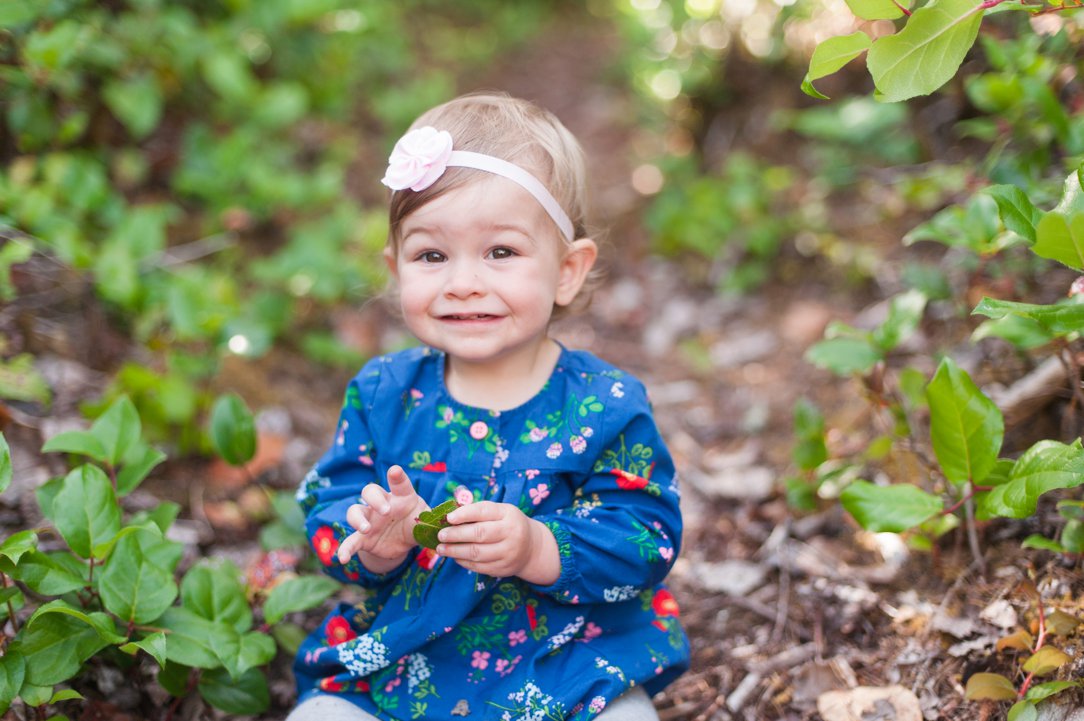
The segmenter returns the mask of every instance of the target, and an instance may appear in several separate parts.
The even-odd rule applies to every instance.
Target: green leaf
[[[221,666],[221,661],[213,651],[212,640],[216,635],[235,632],[231,626],[210,621],[185,608],[175,606],[168,609],[155,624],[165,629],[167,634],[166,658],[170,661],[194,668],[213,669]]]
[[[919,290],[911,290],[892,297],[887,318],[872,334],[872,341],[878,349],[885,353],[894,349],[903,341],[912,335],[921,322],[927,301],[926,295]]]
[[[57,452],[72,453],[85,456],[102,463],[108,462],[107,453],[99,439],[88,431],[68,431],[57,434],[46,441],[42,447],[42,452]]]
[[[273,588],[264,605],[264,616],[267,623],[276,624],[288,613],[307,610],[317,606],[339,589],[339,583],[327,576],[305,576],[286,580]]]
[[[1000,318],[987,320],[980,323],[971,336],[971,340],[974,344],[985,338],[992,337],[1001,338],[1021,350],[1029,350],[1042,347],[1048,344],[1054,339],[1054,335],[1046,330],[1038,321],[1017,314],[1007,314]]]
[[[24,656],[27,665],[26,681],[38,686],[50,686],[64,682],[77,674],[84,661],[92,656],[107,645],[96,630],[80,620],[64,614],[51,613],[43,616],[35,623],[24,629],[17,643],[17,650]]]
[[[1008,185],[995,185],[984,189],[984,192],[992,196],[997,204],[1001,221],[1006,228],[1033,243],[1036,239],[1036,226],[1043,214],[1040,210],[1035,207],[1025,193],[1018,186]]]
[[[1024,539],[1021,543],[1021,548],[1030,549],[1051,551],[1057,553],[1066,553],[1067,549],[1059,542],[1045,537],[1039,534],[1031,534]]]
[[[0,398],[19,401],[38,403],[46,406],[50,401],[51,394],[49,386],[34,365],[34,358],[29,352],[15,356],[9,360],[0,359]]]
[[[38,593],[52,596],[65,594],[85,586],[87,582],[79,572],[80,563],[69,554],[63,553],[45,554],[36,550],[29,550],[23,555],[15,571],[12,575]],[[64,563],[65,559],[71,563]]]
[[[167,458],[166,454],[141,442],[139,442],[130,450],[122,468],[117,475],[117,492],[120,497],[125,496],[138,487],[151,471]]]
[[[994,467],[1001,447],[1004,431],[1004,420],[997,406],[977,388],[969,376],[950,359],[946,357],[941,363],[933,379],[927,387],[927,396],[930,406],[930,433],[935,454],[947,479],[958,486],[968,482],[980,483]]]
[[[450,499],[427,511],[422,512],[412,532],[414,539],[425,548],[435,549],[439,542],[437,535],[442,528],[450,525],[445,517],[459,506],[454,499]]]
[[[868,373],[875,365],[883,359],[883,355],[868,341],[856,338],[840,337],[820,341],[809,348],[805,355],[806,361],[817,367],[830,371],[840,376]]]
[[[4,433],[0,433],[0,493],[3,493],[11,484],[13,477],[13,466],[10,452],[10,448],[3,434]]]
[[[29,23],[37,19],[48,11],[48,7],[37,0],[8,0],[0,5],[0,27],[8,28]]]
[[[973,0],[936,0],[932,3],[915,11],[900,32],[880,38],[874,42],[867,55],[867,65],[879,92],[878,99],[888,102],[896,102],[934,92],[953,77],[976,39],[982,19],[981,5]]]
[[[1079,688],[1082,682],[1076,681],[1052,681],[1031,686],[1025,694],[1026,699],[1033,702],[1039,702],[1071,688]]]
[[[824,418],[820,411],[811,401],[803,397],[796,402],[794,409],[794,431],[797,441],[792,452],[792,457],[796,465],[803,470],[811,470],[818,467],[829,457],[824,438]]]
[[[1031,702],[1027,700],[1021,700],[1013,704],[1010,708],[1006,717],[1006,721],[1037,721],[1038,717],[1037,707]]]
[[[74,553],[85,559],[91,559],[94,547],[112,539],[120,529],[121,511],[109,479],[101,469],[93,465],[85,464],[71,471],[65,478],[53,505],[56,526]]]
[[[300,625],[293,623],[282,622],[272,625],[271,633],[281,648],[287,652],[291,656],[296,654],[301,645],[307,637],[307,632]]]
[[[258,669],[250,669],[238,680],[233,680],[226,671],[217,669],[201,674],[198,689],[201,696],[213,706],[228,713],[239,715],[254,715],[262,713],[270,707],[270,696],[266,678]]]
[[[1084,188],[1082,184],[1084,180],[1084,163],[1080,170],[1067,176],[1063,186],[1063,192],[1058,204],[1051,212],[1060,214],[1067,217],[1075,215],[1084,211]]]
[[[1040,676],[1047,675],[1056,671],[1064,665],[1072,660],[1070,656],[1054,646],[1045,645],[1023,663],[1023,670]]]
[[[1001,701],[1006,700],[1015,700],[1017,696],[1015,688],[1010,680],[1004,676],[994,673],[980,672],[970,676],[966,685],[965,698],[972,701],[981,700]]]
[[[1057,335],[1063,335],[1084,330],[1084,302],[1065,300],[1056,304],[1044,305],[1031,304],[1000,300],[984,297],[972,312],[996,319],[1012,314],[1035,321],[1047,332]]]
[[[243,465],[252,459],[256,450],[256,434],[253,416],[242,399],[235,394],[231,393],[219,397],[212,408],[210,435],[216,451],[222,458],[232,465],[237,466]]]
[[[134,655],[141,649],[153,657],[158,664],[160,668],[165,666],[166,662],[166,650],[167,646],[166,635],[164,632],[155,632],[149,634],[141,639],[124,644],[120,648],[121,651]]]
[[[880,486],[861,479],[850,484],[841,495],[841,504],[864,529],[875,532],[890,532],[899,533],[910,529],[939,514],[943,508],[943,500],[907,483]]]
[[[0,556],[10,559],[13,563],[18,564],[24,554],[37,549],[38,537],[35,531],[31,530],[18,531],[7,538],[0,545]]]
[[[45,604],[39,607],[27,622],[28,627],[33,625],[46,615],[59,613],[78,619],[92,628],[106,644],[120,644],[126,641],[125,637],[117,633],[114,623],[107,614],[100,613],[88,614],[70,605],[64,600],[58,599]]]
[[[0,657],[0,713],[4,713],[18,694],[23,684],[26,672],[26,665],[25,660],[21,653],[9,649],[6,654]]]
[[[898,3],[889,0],[846,0],[848,7],[858,17],[865,20],[878,20],[883,19],[890,20],[902,17],[903,11]],[[905,6],[910,4],[905,2]]]
[[[132,78],[123,80],[113,80],[106,83],[102,91],[102,97],[112,113],[128,130],[135,139],[142,139],[157,126],[161,118],[163,106],[161,91],[153,75],[149,73],[144,73]]]
[[[190,569],[183,579],[181,586],[182,603],[184,607],[209,620],[228,624],[241,633],[252,627],[252,613],[245,595],[245,590],[240,580],[238,571],[231,564],[212,566],[205,562]]]
[[[829,38],[818,45],[813,52],[808,70],[802,84],[802,90],[807,94],[820,99],[829,99],[813,87],[812,82],[823,77],[833,74],[870,47],[871,40],[864,32],[858,31],[849,35]],[[870,2],[870,0],[848,0],[855,2]],[[895,8],[891,0],[886,0],[888,4]],[[899,13],[898,7],[895,12]]]
[[[117,543],[110,556],[99,581],[99,591],[103,602],[108,610],[129,623],[143,624],[155,621],[171,606],[179,593],[171,571],[154,564],[145,554],[143,544],[153,546],[159,539],[151,531],[141,530],[123,536]]]
[[[1057,261],[1076,270],[1084,270],[1084,211],[1067,217],[1055,211],[1043,215],[1036,228],[1036,240],[1031,250],[1041,257]]]
[[[274,640],[267,634],[258,632],[240,633],[230,627],[228,632],[214,636],[211,640],[212,649],[233,680],[238,681],[250,669],[270,662],[275,657],[276,649]]]
[[[115,467],[120,465],[134,446],[139,442],[142,430],[139,416],[133,403],[127,396],[119,396],[93,424],[90,431],[100,442],[106,454],[105,462]]]
[[[1035,514],[1039,496],[1052,490],[1063,488],[1074,488],[1084,482],[1084,452],[1079,439],[1068,445],[1049,440],[1040,441],[1027,450],[1017,461],[1013,467],[1008,482],[997,486],[982,498],[981,505],[983,511],[992,515],[1014,518],[1026,518]]]

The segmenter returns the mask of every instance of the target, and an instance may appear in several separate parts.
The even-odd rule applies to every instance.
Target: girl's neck
[[[515,356],[484,364],[471,362],[446,356],[445,367],[445,385],[451,396],[464,405],[498,411],[507,411],[522,405],[538,394],[548,381],[561,355],[561,347],[550,338],[546,338],[536,353],[525,356]]]

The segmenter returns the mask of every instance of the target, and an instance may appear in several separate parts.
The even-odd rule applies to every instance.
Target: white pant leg
[[[647,694],[642,687],[636,686],[629,690],[605,708],[603,712],[597,717],[596,721],[660,721],[657,712]]]
[[[295,707],[287,717],[285,721],[376,721],[375,717],[342,698],[326,694],[321,694],[311,697]]]

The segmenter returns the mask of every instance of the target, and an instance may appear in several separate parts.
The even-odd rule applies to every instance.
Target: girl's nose
[[[445,286],[445,294],[452,297],[468,297],[482,292],[484,285],[478,265],[467,260],[462,260],[449,263],[448,274]]]

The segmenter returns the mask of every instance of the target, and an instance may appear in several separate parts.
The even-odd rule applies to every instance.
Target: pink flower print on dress
[[[455,490],[453,495],[456,502],[460,507],[474,502],[474,498],[473,492],[468,487],[460,485]]]
[[[442,417],[445,423],[450,423],[454,421],[455,415],[454,411],[449,407],[445,406]]]
[[[373,462],[367,445],[363,444],[359,446],[359,454],[358,462],[366,466],[372,466]]]
[[[336,439],[336,445],[341,446],[345,445],[345,435],[349,427],[349,421],[343,420],[340,426]]]
[[[593,622],[588,622],[584,630],[583,636],[585,641],[589,641],[603,634],[602,628]]]
[[[416,400],[420,399],[425,396],[421,391],[415,388],[410,390],[410,394],[412,398]]]
[[[532,480],[540,475],[540,470],[536,469],[529,469],[525,471],[526,480]]]
[[[515,631],[509,632],[508,637],[510,646],[514,646],[527,641],[527,636],[525,630],[520,629]]]
[[[540,442],[549,436],[549,432],[546,428],[536,427],[530,430],[529,437],[532,442]]]
[[[604,698],[600,696],[596,696],[591,701],[588,707],[588,710],[593,713],[599,713],[604,710],[606,706],[606,702]]]
[[[483,669],[487,668],[489,664],[490,652],[480,651],[473,651],[471,665],[473,668]]]
[[[585,438],[590,438],[594,435],[593,427],[585,426],[580,428],[580,434]]]
[[[563,451],[563,445],[559,442],[555,442],[547,449],[546,454],[548,458],[552,459],[556,459],[561,455]]]
[[[668,562],[672,560],[674,553],[673,549],[669,547],[665,546],[660,546],[658,550],[660,555],[664,560]]]
[[[573,436],[569,442],[573,453],[578,455],[583,453],[587,449],[587,444],[585,440],[582,436]]]
[[[532,504],[537,506],[546,498],[550,495],[550,493],[547,485],[540,483],[536,487],[529,489],[528,493],[532,501]]]

